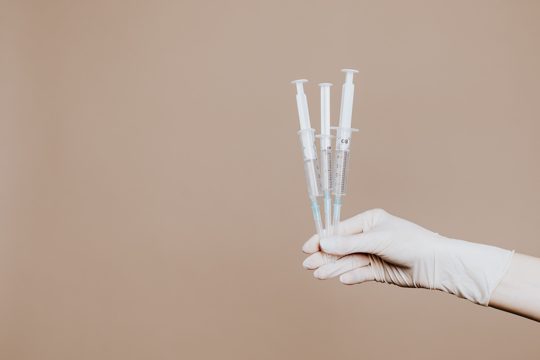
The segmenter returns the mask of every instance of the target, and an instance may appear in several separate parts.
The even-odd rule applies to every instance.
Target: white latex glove
[[[483,305],[488,306],[491,295],[509,268],[513,252],[496,247],[446,238],[403,219],[394,216],[380,209],[367,211],[345,221],[340,224],[340,235],[319,239],[316,235],[306,242],[303,248],[304,252],[312,254],[304,262],[304,267],[315,271],[314,276],[322,280],[338,276],[343,284],[355,284],[373,280],[393,284],[404,287],[415,287],[441,290]],[[342,256],[337,260],[332,262],[326,254]]]

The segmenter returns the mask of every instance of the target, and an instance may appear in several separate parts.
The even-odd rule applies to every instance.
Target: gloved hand
[[[360,214],[341,223],[339,227],[339,235],[320,239],[315,235],[304,244],[303,251],[312,255],[304,261],[304,267],[315,271],[313,275],[321,280],[339,276],[343,284],[355,284],[373,280],[393,284],[404,287],[415,287],[441,290],[469,300],[476,303],[487,306],[491,295],[509,268],[513,252],[496,247],[446,238],[403,219],[394,216],[380,209],[373,209]],[[336,260],[327,256],[328,254],[341,256]]]

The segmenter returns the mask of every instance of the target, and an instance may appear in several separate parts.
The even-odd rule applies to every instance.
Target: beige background
[[[296,134],[297,120],[292,79],[306,77],[312,81],[307,88],[314,125],[319,117],[317,81],[334,82],[333,110],[338,108],[342,66],[360,69],[353,123],[362,130],[354,137],[350,184],[343,216],[379,206],[443,234],[540,255],[540,165],[540,1],[123,1],[65,1],[2,1],[0,12],[0,359],[32,359],[435,359],[539,359],[538,324],[447,295],[374,284],[346,288],[335,281],[321,282],[302,269],[301,244],[313,233]]]

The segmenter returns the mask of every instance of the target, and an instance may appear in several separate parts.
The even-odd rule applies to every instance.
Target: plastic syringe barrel
[[[332,174],[333,170],[332,165],[332,140],[330,122],[330,89],[333,85],[330,83],[320,83],[320,100],[321,128],[321,132],[318,136],[320,140],[320,156],[321,178],[321,185],[324,198],[325,228],[325,235],[332,235],[332,222],[331,215],[332,211],[331,207],[332,201],[331,195],[332,185]]]
[[[336,147],[335,154],[334,175],[332,187],[333,193],[337,196],[344,196],[346,193],[348,166],[350,155],[351,133],[357,129],[345,128],[337,128],[336,133]]]
[[[331,191],[333,186],[332,175],[333,168],[332,167],[332,148],[330,147],[322,148],[322,145],[321,146],[320,153],[321,157],[320,161],[321,165],[321,187],[323,192],[327,191]],[[321,142],[322,143],[322,139]]]
[[[354,88],[353,77],[357,70],[349,69],[343,69],[346,75],[345,81],[342,87],[342,92],[340,114],[339,126],[336,131],[336,148],[334,176],[334,196],[343,196],[346,192],[346,184],[348,169],[349,155],[349,151],[351,140],[351,136],[352,132],[357,130],[351,128],[351,123],[353,107],[354,93]]]
[[[327,83],[319,84],[321,92],[321,132],[319,136],[320,140],[321,166],[321,183],[323,191],[330,191],[332,187],[332,169],[331,165],[332,161],[332,140],[330,124],[330,88],[333,84]]]
[[[324,206],[325,222],[324,220],[325,228],[325,235],[329,236],[333,234],[332,225],[332,199],[331,195],[332,187],[332,150],[330,146],[326,148],[321,148],[321,157],[320,161],[321,165],[321,183],[322,191],[324,195]]]
[[[307,186],[308,195],[310,199],[318,197],[322,195],[321,191],[320,172],[315,145],[315,129],[303,129],[298,132],[302,149],[304,164],[304,168]]]
[[[316,231],[319,236],[323,236],[323,229],[324,229],[319,205],[316,199],[322,195],[321,191],[320,172],[315,145],[315,129],[303,129],[298,132],[304,158],[304,169],[307,187],[308,196],[310,200],[310,204],[315,225]]]
[[[349,151],[351,140],[351,133],[357,129],[351,129],[351,123],[353,107],[354,93],[354,88],[353,77],[357,70],[349,69],[341,70],[346,73],[345,81],[342,87],[342,92],[340,114],[339,126],[336,131],[336,141],[335,158],[333,184],[334,204],[333,221],[334,232],[339,234],[339,227],[342,198],[346,193],[348,166],[350,155]]]
[[[298,133],[300,138],[300,142],[302,149],[305,173],[307,184],[308,195],[311,197],[316,197],[321,195],[320,180],[320,172],[317,160],[317,155],[315,141],[315,131],[311,127],[307,99],[302,85],[308,80],[302,79],[292,81],[292,83],[296,85],[297,92],[296,97],[298,113],[299,117],[300,129]]]
[[[300,128],[299,135],[304,161],[304,168],[307,186],[308,195],[310,200],[311,207],[317,233],[319,236],[323,236],[323,228],[320,210],[317,200],[317,197],[321,196],[320,173],[315,143],[315,131],[311,128],[307,100],[304,92],[303,85],[308,80],[302,79],[291,81],[296,87],[297,92],[296,97]]]
[[[333,184],[332,191],[334,195],[333,218],[333,230],[334,234],[339,234],[339,228],[342,201],[342,197],[346,194],[346,190],[348,173],[348,167],[350,156],[351,135],[353,131],[357,131],[357,129],[345,128],[336,128],[336,144]]]

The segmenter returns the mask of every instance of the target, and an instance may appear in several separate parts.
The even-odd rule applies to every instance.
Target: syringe
[[[354,92],[353,75],[359,71],[344,68],[342,71],[346,73],[346,78],[342,88],[342,92],[340,114],[339,126],[336,130],[336,152],[334,168],[333,185],[334,202],[333,219],[333,230],[334,234],[338,234],[338,228],[340,221],[340,215],[342,202],[342,198],[346,192],[346,183],[348,170],[349,152],[352,132],[358,129],[351,129],[351,120],[352,116]]]
[[[290,82],[296,85],[297,92],[296,97],[300,126],[299,135],[303,153],[305,174],[307,185],[308,195],[311,203],[311,207],[317,233],[321,238],[323,235],[323,228],[320,210],[317,200],[321,195],[320,180],[320,174],[315,143],[315,130],[311,127],[308,108],[307,99],[303,89],[303,83],[308,81],[303,79]]]
[[[325,235],[332,235],[332,221],[331,214],[332,200],[331,196],[332,186],[332,149],[330,127],[330,91],[331,83],[319,83],[321,108],[320,110],[321,122],[321,131],[319,136],[320,140],[321,185],[324,196],[325,228]]]

